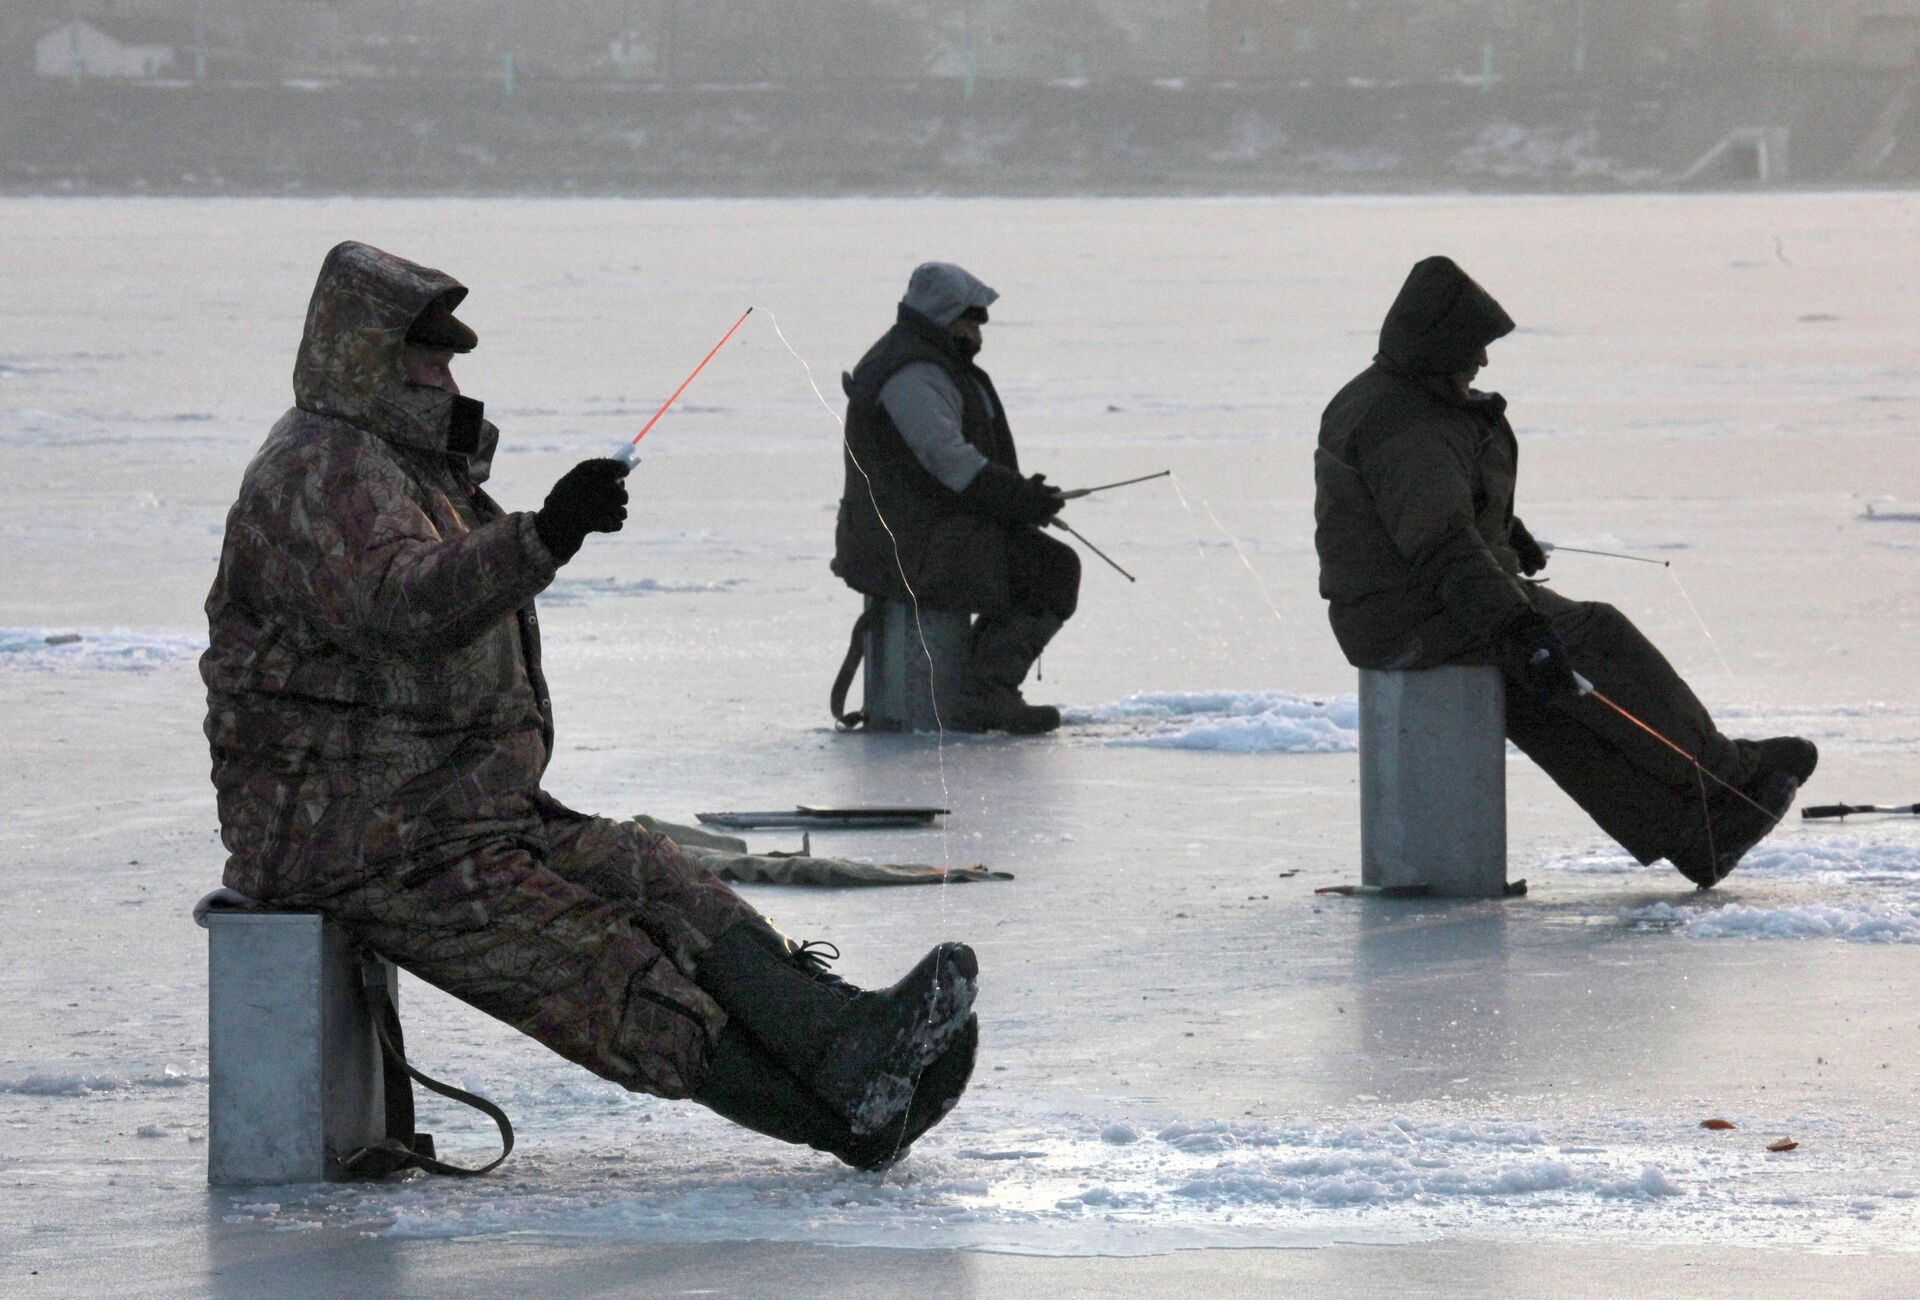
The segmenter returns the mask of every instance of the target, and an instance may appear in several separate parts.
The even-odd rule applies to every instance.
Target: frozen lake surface
[[[1532,893],[1510,904],[1368,903],[1312,893],[1358,877],[1354,686],[1315,595],[1309,459],[1320,404],[1367,360],[1383,309],[1417,256],[1452,253],[1520,320],[1482,381],[1508,393],[1522,445],[1521,513],[1544,539],[1671,559],[1670,570],[1557,554],[1555,589],[1630,612],[1736,735],[1807,734],[1823,748],[1813,802],[1920,799],[1912,649],[1920,630],[1914,431],[1920,419],[1919,203],[1904,195],[1541,200],[897,202],[5,201],[0,310],[0,773],[8,800],[0,840],[15,909],[0,954],[0,1254],[7,1292],[195,1294],[297,1235],[344,1277],[371,1253],[441,1242],[551,1242],[550,1268],[598,1246],[762,1241],[1112,1258],[1212,1247],[1743,1248],[1753,1286],[1788,1288],[1783,1261],[1870,1255],[1886,1278],[1920,1272],[1920,825],[1889,819],[1787,824],[1711,895],[1618,853],[1520,756],[1509,760],[1511,871]],[[624,442],[747,304],[759,310],[645,444],[628,530],[590,543],[541,602],[561,740],[547,784],[576,807],[666,815],[805,802],[938,802],[954,810],[940,832],[814,835],[816,850],[1009,869],[1014,882],[942,890],[752,891],[785,929],[840,944],[850,979],[888,980],[937,938],[966,938],[982,955],[982,1062],[962,1108],[888,1175],[864,1176],[728,1126],[696,1107],[623,1094],[410,978],[402,982],[410,1048],[423,1067],[495,1097],[516,1117],[522,1145],[493,1178],[211,1192],[205,1188],[205,945],[187,910],[220,876],[195,658],[224,515],[245,463],[283,407],[307,293],[326,247],[351,236],[445,268],[466,282],[481,347],[458,371],[504,429],[494,495],[527,509],[569,463]],[[837,377],[888,322],[908,269],[927,256],[962,261],[1001,291],[984,352],[1029,462],[1068,487],[1172,468],[1175,477],[1075,503],[1068,517],[1140,581],[1089,562],[1081,607],[1028,694],[1065,705],[1070,725],[1045,741],[835,736],[825,698],[858,603],[826,570],[839,474],[835,428],[773,320],[838,407]],[[456,1160],[482,1149],[466,1115],[428,1104],[424,1121]]]

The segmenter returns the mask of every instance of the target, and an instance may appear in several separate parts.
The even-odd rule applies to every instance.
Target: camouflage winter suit
[[[572,813],[538,788],[553,742],[533,602],[557,568],[527,513],[504,514],[481,489],[498,435],[471,400],[404,381],[403,336],[431,301],[465,294],[452,278],[351,242],[329,254],[314,293],[295,372],[295,407],[280,420],[245,473],[207,605],[212,640],[201,669],[210,694],[207,724],[230,887],[274,903],[320,909],[414,974],[496,1016],[593,1071],[633,1089],[676,1098],[696,1090],[725,1015],[685,974],[712,937],[752,910],[714,876],[642,826]]]

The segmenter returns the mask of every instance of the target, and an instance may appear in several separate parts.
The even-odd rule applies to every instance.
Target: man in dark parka
[[[1686,683],[1628,619],[1608,604],[1574,601],[1528,579],[1546,566],[1546,555],[1514,512],[1519,451],[1502,396],[1471,388],[1490,344],[1515,328],[1501,305],[1448,258],[1433,257],[1416,264],[1387,315],[1374,364],[1346,385],[1325,409],[1315,461],[1316,534],[1321,590],[1337,640],[1351,663],[1361,668],[1407,670],[1453,663],[1497,663],[1506,678],[1506,735],[1643,865],[1664,857],[1702,888],[1715,884],[1782,817],[1818,759],[1812,743],[1790,736],[1755,742],[1726,738]],[[1575,686],[1573,672],[1693,755],[1711,777]]]
[[[271,905],[319,910],[396,963],[624,1087],[670,1098],[690,1097],[745,1126],[870,1167],[887,1163],[951,1107],[968,1077],[977,1030],[969,1011],[977,965],[964,944],[941,944],[894,989],[870,994],[833,978],[721,881],[646,826],[573,812],[540,787],[554,735],[533,601],[591,533],[618,531],[626,515],[625,464],[587,460],[560,478],[539,511],[504,512],[483,489],[499,434],[448,367],[478,339],[453,313],[468,291],[451,277],[359,243],[343,243],[329,253],[314,289],[294,376],[294,403],[246,469],[207,606],[211,644],[201,663],[228,886]]]
[[[1023,478],[1004,406],[989,375],[974,362],[996,292],[959,266],[929,261],[914,270],[894,324],[842,381],[849,400],[843,450],[845,483],[838,517],[833,571],[858,592],[888,600],[916,600],[926,608],[976,613],[960,699],[938,702],[949,727],[970,731],[1047,732],[1060,725],[1057,708],[1026,704],[1019,688],[1030,668],[1076,608],[1081,566],[1072,548],[1040,531],[1060,510],[1064,499],[1039,474]]]

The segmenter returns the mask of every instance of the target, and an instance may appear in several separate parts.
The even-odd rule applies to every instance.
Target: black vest
[[[906,599],[908,587],[929,608],[999,611],[1008,605],[1004,527],[971,511],[962,495],[946,487],[920,464],[879,399],[886,382],[908,365],[924,361],[940,366],[962,394],[964,437],[988,459],[1018,473],[1017,454],[1001,400],[987,373],[953,349],[951,337],[930,319],[902,305],[897,322],[842,381],[849,400],[843,454],[845,473],[832,570],[857,591],[887,599]]]

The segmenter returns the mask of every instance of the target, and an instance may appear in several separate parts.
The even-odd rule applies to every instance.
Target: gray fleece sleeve
[[[963,492],[987,463],[986,457],[963,436],[963,399],[949,376],[937,365],[925,361],[909,364],[890,378],[880,391],[879,400],[919,463],[948,489]]]

